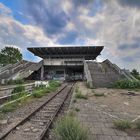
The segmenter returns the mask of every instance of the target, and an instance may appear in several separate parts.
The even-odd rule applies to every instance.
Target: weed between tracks
[[[55,81],[51,81],[50,80],[49,85],[47,88],[43,86],[40,87],[35,89],[33,92],[33,94],[32,94],[34,98],[40,98],[46,94],[52,92],[56,91],[57,89],[61,84],[59,82]]]

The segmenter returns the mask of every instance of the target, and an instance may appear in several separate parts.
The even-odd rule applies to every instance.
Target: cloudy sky
[[[19,48],[22,52],[25,59],[35,61],[40,60],[25,49],[28,47],[35,46],[48,46],[56,44],[60,44],[87,45],[101,45],[105,46],[101,56],[97,59],[100,61],[103,60],[108,59],[120,66],[121,68],[125,68],[129,69],[136,68],[140,70],[140,0],[0,0],[0,50],[6,45],[13,45]]]

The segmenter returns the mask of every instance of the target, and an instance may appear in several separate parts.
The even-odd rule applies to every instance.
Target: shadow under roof
[[[83,58],[87,60],[94,60],[99,54],[100,56],[101,51],[103,50],[104,46],[54,46],[56,47],[52,46],[48,46],[50,47],[36,47],[26,48],[35,55],[40,57],[44,59],[47,58]]]

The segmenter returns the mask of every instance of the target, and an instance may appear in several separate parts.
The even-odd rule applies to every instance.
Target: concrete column
[[[64,78],[66,81],[66,69],[64,67]]]
[[[44,65],[42,65],[41,70],[41,80],[44,80]]]

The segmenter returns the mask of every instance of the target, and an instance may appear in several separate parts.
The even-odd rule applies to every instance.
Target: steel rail
[[[0,135],[0,140],[3,140],[5,138],[7,138],[5,137],[9,135],[8,134],[14,130],[17,126],[21,125],[25,122],[32,116],[37,112],[43,107],[56,97],[56,96],[64,90],[68,85],[63,86],[58,92],[57,92],[48,99],[47,100],[46,102],[41,105],[36,109],[29,114],[14,126],[1,136]]]
[[[69,95],[72,91],[74,84],[73,84],[68,92],[66,96],[60,105],[57,109],[55,113],[53,115],[46,127],[44,129],[40,136],[35,140],[43,140],[44,136],[46,135],[49,130],[49,129],[55,118],[60,111],[63,105],[67,99]]]

